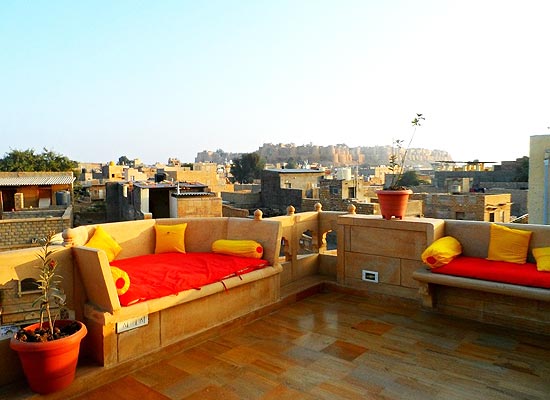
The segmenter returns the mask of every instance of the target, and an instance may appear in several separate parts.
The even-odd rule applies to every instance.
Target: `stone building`
[[[102,166],[102,178],[105,180],[124,180],[124,173],[125,169],[128,169],[128,166],[122,165],[116,165],[112,160],[109,164]]]
[[[422,200],[423,206],[423,215],[428,218],[467,220],[498,222],[510,222],[511,212],[511,194],[498,194],[472,193],[471,192],[458,194],[436,193],[414,193],[410,199]]]
[[[328,211],[345,211],[348,205],[351,201],[358,202],[368,202],[369,198],[365,194],[365,185],[363,179],[327,179],[325,178],[320,180],[319,185],[319,200],[323,206],[324,209]]]
[[[263,207],[284,214],[287,207],[291,205],[295,208],[297,213],[301,211],[302,198],[318,198],[319,182],[320,178],[325,176],[325,171],[306,169],[267,169],[262,171],[261,182],[261,202]]]
[[[528,203],[529,223],[534,224],[542,224],[546,225],[550,224],[550,135],[534,135],[530,139],[529,176],[529,190]]]
[[[178,166],[166,166],[158,169],[158,172],[165,173],[167,179],[176,182],[201,182],[210,188],[210,190],[220,196],[221,192],[230,192],[234,190],[232,185],[227,179],[224,172],[220,173],[218,169],[218,165],[214,163],[194,163],[192,167]]]
[[[15,249],[38,245],[39,240],[51,231],[58,233],[72,226],[72,208],[71,203],[74,177],[72,172],[1,172],[0,177],[0,198],[2,205],[0,209],[0,251]]]
[[[200,183],[177,182],[173,183],[164,181],[158,182],[146,181],[142,182],[106,182],[107,198],[107,221],[111,222],[152,218],[172,218],[188,216],[215,217],[222,216],[222,199],[211,192],[207,186]]]
[[[21,210],[27,208],[46,208],[57,205],[67,206],[72,196],[73,183],[75,179],[72,172],[0,172],[0,187],[2,207],[0,211],[12,211]]]

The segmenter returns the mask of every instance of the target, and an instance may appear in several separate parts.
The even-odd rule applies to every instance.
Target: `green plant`
[[[40,294],[33,303],[33,307],[40,304],[40,322],[39,326],[33,333],[22,329],[16,334],[16,338],[22,341],[27,341],[31,342],[55,340],[72,333],[69,327],[69,331],[63,332],[55,326],[55,321],[59,318],[60,310],[65,304],[66,296],[63,290],[60,286],[62,277],[57,274],[58,262],[53,257],[54,251],[50,249],[54,242],[54,232],[49,232],[46,237],[42,239],[41,251],[37,255],[41,265],[37,266],[40,270],[40,275],[37,283]]]
[[[404,140],[400,139],[393,140],[392,152],[389,158],[389,168],[392,173],[391,181],[389,186],[384,189],[388,190],[400,190],[407,189],[401,185],[402,177],[404,170],[405,163],[408,152],[415,135],[418,127],[422,126],[421,122],[425,120],[422,113],[417,113],[415,118],[411,122],[413,129],[411,137],[405,149],[403,147]]]

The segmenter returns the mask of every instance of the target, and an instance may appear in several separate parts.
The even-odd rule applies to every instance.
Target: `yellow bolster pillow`
[[[111,266],[111,273],[117,290],[117,294],[120,296],[127,292],[130,286],[130,279],[127,273],[123,270],[117,267]]]
[[[212,247],[212,252],[217,253],[246,257],[255,258],[261,258],[263,254],[263,248],[261,244],[253,240],[240,240],[220,239],[213,242]]]
[[[430,268],[436,268],[447,264],[462,253],[462,247],[459,241],[455,238],[451,236],[445,236],[435,241],[424,250],[421,256],[422,261]]]

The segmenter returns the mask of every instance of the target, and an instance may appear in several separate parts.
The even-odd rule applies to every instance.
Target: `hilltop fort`
[[[387,164],[392,150],[392,146],[373,146],[349,147],[344,144],[321,146],[310,144],[305,145],[264,143],[257,151],[266,162],[272,164],[292,162],[340,166],[357,165],[382,165]],[[452,158],[448,152],[443,150],[432,150],[420,148],[410,148],[407,158],[407,165],[418,167],[430,167],[432,162],[444,160],[452,162]],[[242,153],[232,153],[219,149],[215,151],[204,150],[196,155],[195,162],[210,162],[222,164],[241,157]]]

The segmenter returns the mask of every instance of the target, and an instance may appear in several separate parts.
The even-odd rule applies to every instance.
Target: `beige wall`
[[[220,217],[223,215],[222,210],[222,201],[220,197],[208,196],[200,196],[180,197],[170,196],[170,214],[172,218],[178,218],[190,216],[197,217]]]
[[[280,188],[286,188],[299,189],[304,192],[309,189],[311,189],[318,186],[318,182],[320,177],[324,176],[324,172],[320,171],[319,173],[291,173],[293,172],[285,173],[283,172],[279,174],[280,178]]]
[[[544,206],[545,178],[545,168],[544,163],[545,153],[550,151],[550,135],[534,135],[530,139],[529,174],[529,185],[528,204],[529,224],[550,224],[550,208],[547,203],[546,210]],[[547,174],[550,175],[550,169]]]

